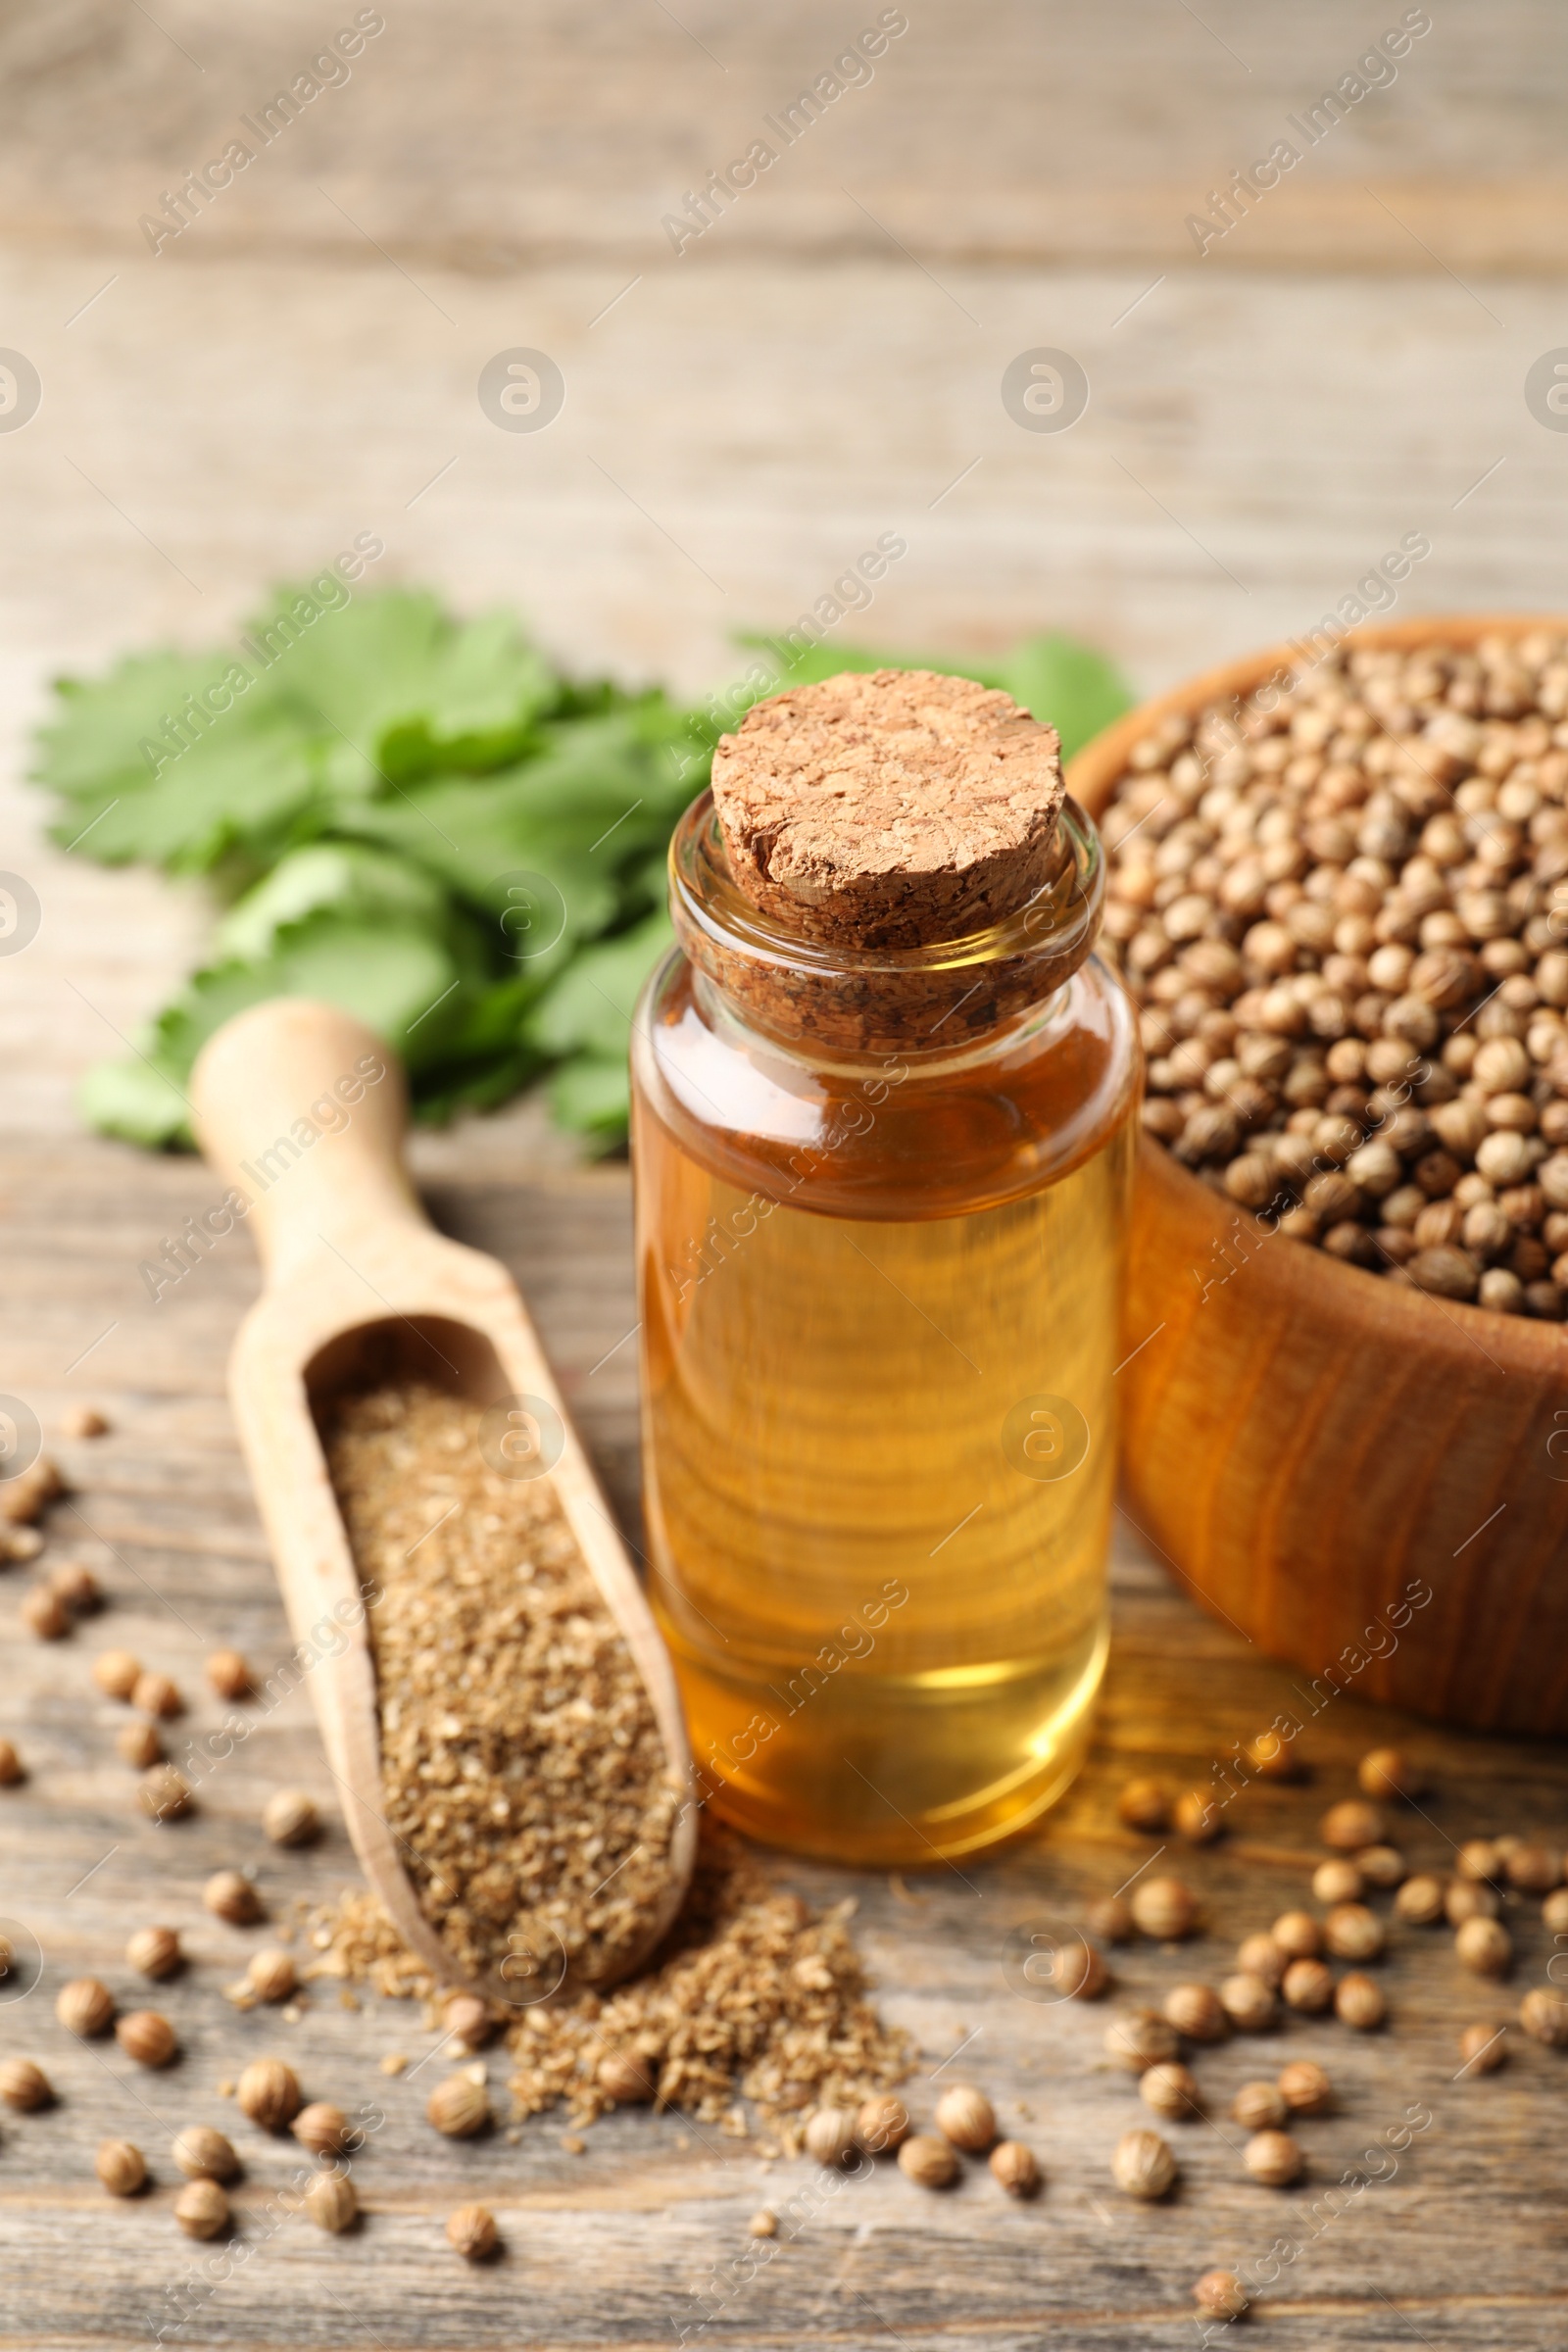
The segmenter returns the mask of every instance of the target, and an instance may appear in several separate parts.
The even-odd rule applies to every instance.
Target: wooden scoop
[[[692,1764],[670,1661],[511,1276],[493,1258],[438,1235],[425,1219],[401,1162],[408,1092],[393,1053],[359,1021],[321,1003],[282,999],[256,1005],[225,1023],[199,1054],[191,1089],[200,1146],[231,1191],[226,1205],[254,1234],[267,1287],[239,1330],[229,1363],[229,1394],[296,1642],[320,1659],[307,1674],[329,1766],[341,1785],[349,1832],[368,1880],[405,1942],[447,1984],[463,1982],[462,1970],[420,1909],[384,1812],[375,1681],[361,1583],[328,1476],[319,1428],[336,1393],[395,1378],[421,1378],[487,1405],[511,1398],[520,1409],[498,1422],[509,1461],[539,1447],[557,1495],[589,1570],[631,1653],[658,1720],[672,1780],[689,1789]],[[671,1839],[671,1883],[626,1972],[664,1936],[688,1886],[696,1847],[696,1809],[683,1808]],[[560,1951],[518,1962],[519,1983],[480,1982],[472,1989],[516,2004],[546,1997],[563,1976]]]

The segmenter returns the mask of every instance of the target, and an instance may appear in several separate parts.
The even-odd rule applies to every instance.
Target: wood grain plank
[[[1386,28],[1351,0],[1321,0],[1313,10],[1218,0],[1199,14],[1142,0],[1098,13],[995,0],[979,20],[957,0],[930,0],[792,144],[771,125],[875,18],[821,0],[771,13],[714,0],[671,14],[621,0],[589,19],[564,1],[405,0],[348,70],[265,146],[241,124],[318,54],[330,24],[309,0],[284,0],[251,23],[210,0],[186,0],[154,19],[94,0],[15,19],[0,33],[0,191],[12,228],[33,241],[114,240],[122,258],[142,249],[138,218],[237,132],[258,150],[255,162],[202,213],[181,240],[230,259],[291,249],[382,268],[375,245],[405,262],[495,276],[549,259],[590,258],[625,271],[680,267],[661,222],[713,170],[762,137],[778,159],[708,234],[751,259],[885,253],[890,229],[923,259],[1110,260],[1176,268],[1197,258],[1185,221],[1232,172],[1290,137],[1303,160],[1221,250],[1244,246],[1253,266],[1561,270],[1567,192],[1556,126],[1568,58],[1562,14],[1542,0],[1446,12],[1314,147],[1289,124],[1350,72]]]

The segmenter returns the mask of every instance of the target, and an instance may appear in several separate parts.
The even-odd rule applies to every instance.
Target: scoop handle
[[[277,998],[237,1013],[211,1037],[197,1057],[191,1083],[193,1121],[200,1148],[237,1200],[224,1202],[231,1219],[242,1214],[255,1240],[269,1282],[276,1283],[325,1245],[351,1255],[354,1238],[369,1224],[425,1224],[403,1165],[402,1145],[408,1122],[408,1088],[400,1060],[373,1031],[339,1007],[309,999]]]

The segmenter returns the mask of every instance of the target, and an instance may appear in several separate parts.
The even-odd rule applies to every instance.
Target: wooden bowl
[[[1131,1518],[1196,1597],[1270,1655],[1303,1669],[1301,1721],[1343,1690],[1450,1723],[1516,1733],[1568,1733],[1568,1328],[1430,1298],[1266,1231],[1146,1138],[1141,1148],[1131,1251],[1124,1364],[1117,1380],[1124,1482]],[[1101,813],[1135,743],[1160,715],[1242,695],[1299,657],[1288,646],[1212,670],[1126,715],[1076,757],[1067,787],[1093,815]],[[1350,647],[1470,646],[1485,634],[1568,629],[1568,620],[1488,615],[1409,620],[1354,631]]]

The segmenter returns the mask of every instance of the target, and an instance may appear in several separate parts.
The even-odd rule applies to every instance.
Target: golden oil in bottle
[[[634,1117],[650,1596],[675,1661],[698,1763],[723,1815],[769,1841],[848,1860],[906,1865],[962,1853],[1026,1825],[1061,1792],[1080,1761],[1106,1650],[1105,1571],[1114,1470],[1114,1370],[1138,1058],[1125,998],[1088,953],[1098,915],[1098,844],[1069,808],[1054,891],[1031,937],[1004,926],[938,980],[940,1004],[1001,962],[1018,979],[1003,1018],[971,1020],[953,1047],[855,1028],[864,1047],[799,1034],[749,987],[754,960],[787,953],[729,889],[712,813],[699,803],[671,853],[682,946],[648,986],[634,1043]],[[814,988],[855,990],[865,960],[790,944]]]

